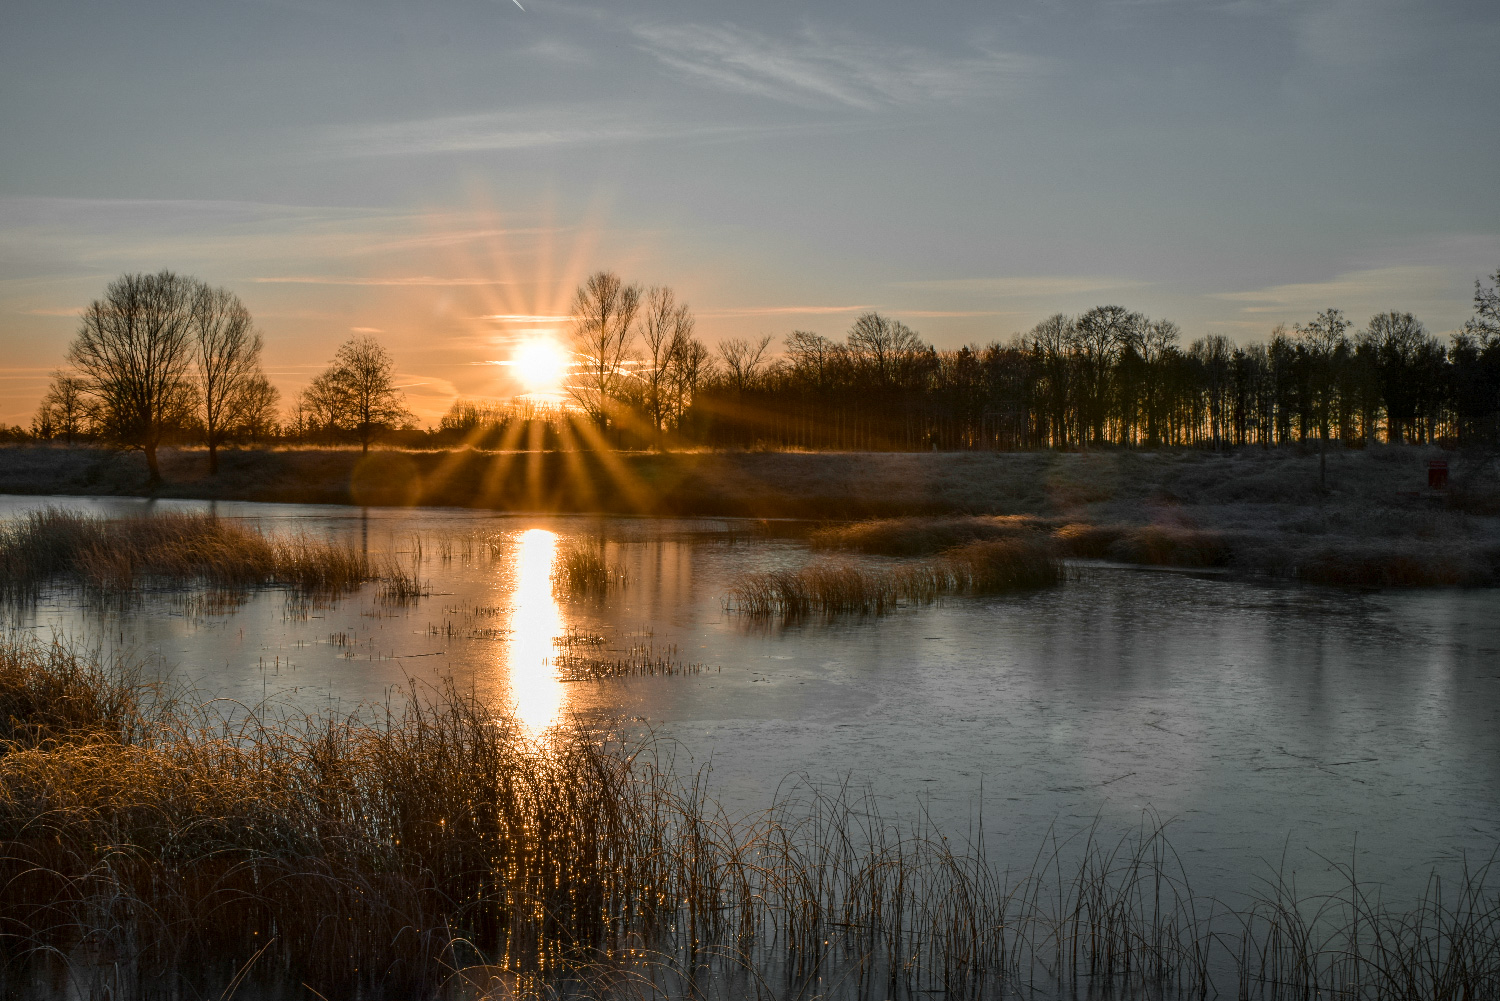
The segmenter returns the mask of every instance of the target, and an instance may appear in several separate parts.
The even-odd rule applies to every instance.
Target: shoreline
[[[1011,534],[1012,528],[968,524],[987,519],[1021,519],[1027,531],[1050,535],[1061,556],[1103,559],[1127,565],[1226,569],[1229,575],[1359,587],[1493,586],[1500,583],[1500,485],[1493,466],[1424,446],[1382,446],[1328,453],[1329,490],[1319,491],[1317,449],[1195,451],[884,453],[735,452],[590,453],[296,449],[231,450],[221,453],[221,474],[210,479],[201,449],[163,452],[164,486],[148,494],[142,455],[105,449],[19,446],[0,448],[0,493],[19,495],[122,496],[378,507],[441,507],[532,514],[739,518],[865,524],[861,538],[883,537],[900,554],[917,537],[931,554],[943,539],[966,542],[974,532]],[[1453,467],[1453,490],[1427,490],[1427,462],[1441,457]],[[865,548],[839,543],[823,548]]]

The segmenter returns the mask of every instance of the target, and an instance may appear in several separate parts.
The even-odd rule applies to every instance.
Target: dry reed
[[[1044,541],[1020,540],[975,542],[951,549],[934,559],[884,566],[861,566],[846,562],[819,561],[795,570],[775,570],[741,575],[732,586],[725,605],[740,614],[798,619],[809,615],[884,614],[903,605],[928,604],[945,595],[993,593],[1049,586],[1062,580],[1061,566]]]
[[[464,984],[489,996],[660,998],[998,996],[1024,989],[1102,997],[1208,995],[1221,968],[1242,997],[1483,998],[1500,993],[1500,893],[1489,867],[1467,868],[1405,910],[1389,907],[1348,871],[1348,892],[1305,899],[1281,878],[1245,910],[1231,913],[1195,895],[1158,822],[1110,842],[1094,835],[1054,842],[1027,871],[1003,868],[984,845],[952,841],[926,823],[908,827],[883,821],[870,799],[804,785],[766,812],[732,819],[694,781],[677,780],[647,745],[622,745],[576,729],[533,743],[516,722],[450,687],[365,715],[224,719],[170,700],[66,648],[11,640],[0,644],[0,705],[9,721],[0,748],[0,992],[12,996],[38,965],[59,972],[58,993],[91,991],[99,997],[226,995],[248,976],[273,993],[303,984],[321,996],[439,997]]]
[[[30,593],[50,581],[70,582],[95,591],[128,592],[154,583],[207,585],[222,590],[280,585],[309,592],[337,592],[355,588],[371,577],[366,559],[351,547],[304,536],[268,537],[252,528],[206,514],[165,513],[117,518],[102,518],[46,508],[0,527],[0,580],[10,595]]]
[[[927,517],[876,519],[817,529],[808,537],[812,548],[853,550],[866,553],[895,556],[929,555],[973,542],[1018,538],[1045,531],[1049,525],[1046,520],[1031,516]]]
[[[682,661],[675,644],[658,647],[650,642],[633,644],[623,653],[613,656],[606,652],[578,652],[575,648],[579,646],[590,647],[598,644],[568,642],[566,637],[560,637],[557,645],[563,649],[551,658],[551,666],[556,668],[559,680],[566,682],[592,681],[622,677],[701,674],[706,670],[702,663]]]
[[[555,591],[568,596],[602,597],[611,589],[625,585],[625,576],[622,570],[608,561],[602,541],[584,539],[563,544],[557,553],[551,574]]]

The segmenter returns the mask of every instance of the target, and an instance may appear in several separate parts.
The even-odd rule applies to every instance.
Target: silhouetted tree
[[[191,416],[194,400],[188,376],[192,361],[191,305],[196,282],[166,270],[155,274],[125,274],[107,287],[104,298],[93,301],[83,312],[80,329],[69,351],[69,359],[88,383],[88,391],[98,402],[102,430],[121,444],[145,453],[151,486],[161,483],[157,451],[163,440]]]
[[[1310,363],[1311,375],[1310,383],[1319,435],[1320,489],[1326,490],[1326,449],[1335,388],[1334,369],[1348,345],[1346,334],[1350,326],[1340,310],[1331,308],[1318,313],[1312,322],[1296,327]]]
[[[568,389],[571,396],[602,430],[607,426],[610,408],[619,397],[634,334],[633,326],[640,306],[641,290],[638,285],[627,285],[613,272],[600,271],[589,277],[576,290],[573,307],[573,342],[576,364]]]
[[[91,415],[87,381],[66,372],[56,372],[33,421],[33,433],[38,437],[48,438],[62,436],[70,446],[84,432]]]
[[[687,305],[676,301],[675,293],[669,287],[655,286],[647,292],[641,332],[647,353],[640,374],[643,384],[642,401],[659,448],[662,433],[676,408],[671,398],[674,385],[672,366],[674,354],[685,347],[692,335],[694,320]]]
[[[209,472],[216,475],[218,469],[218,447],[232,430],[246,423],[248,407],[264,409],[267,404],[266,391],[274,392],[260,372],[261,335],[254,331],[250,313],[236,296],[228,290],[195,283],[190,308],[190,322],[194,343],[193,350],[198,386],[198,419],[202,425],[209,456]]]
[[[394,362],[384,348],[372,335],[362,335],[345,342],[338,350],[330,367],[317,377],[303,395],[303,409],[312,423],[322,429],[354,433],[366,453],[375,435],[398,426],[412,417],[404,404],[404,398],[394,384]]]

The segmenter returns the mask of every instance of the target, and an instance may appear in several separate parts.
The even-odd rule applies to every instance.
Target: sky
[[[1378,0],[1093,0],[672,2],[545,0],[7,0],[0,29],[0,423],[26,423],[76,329],[78,313],[119,273],[170,268],[236,291],[264,333],[266,371],[288,398],[302,388],[350,335],[372,332],[391,350],[413,411],[432,424],[454,398],[516,392],[505,360],[519,340],[564,329],[573,289],[587,273],[606,268],[646,285],[669,284],[692,306],[705,342],[810,329],[839,339],[867,308],[899,317],[940,348],[1008,339],[1048,315],[1112,302],[1180,323],[1188,340],[1216,332],[1247,343],[1334,306],[1360,324],[1378,310],[1409,309],[1438,334],[1457,329],[1472,312],[1473,282],[1500,269],[1500,3]]]

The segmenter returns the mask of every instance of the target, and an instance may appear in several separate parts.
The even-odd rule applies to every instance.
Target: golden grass
[[[811,615],[884,614],[902,605],[927,604],[944,595],[992,593],[1048,586],[1062,581],[1062,567],[1044,541],[1020,540],[976,542],[954,548],[933,559],[886,566],[862,566],[847,562],[819,561],[795,570],[774,570],[741,575],[731,587],[726,604],[732,611],[751,616],[780,616],[791,620]]]
[[[558,550],[551,574],[554,590],[560,594],[576,597],[601,597],[612,589],[624,586],[626,580],[623,570],[608,561],[603,543],[592,539],[582,539],[563,543]]]
[[[896,556],[928,555],[973,542],[1023,537],[1046,530],[1050,523],[1044,519],[1026,515],[1009,516],[984,516],[875,519],[817,529],[808,537],[812,548],[853,550],[867,553]]]
[[[8,720],[0,746],[0,989],[10,996],[38,965],[98,996],[225,996],[248,974],[270,993],[437,998],[466,983],[474,996],[498,997],[999,996],[1027,987],[1100,996],[1210,995],[1217,963],[1241,996],[1476,999],[1500,992],[1500,890],[1488,867],[1465,868],[1404,910],[1388,907],[1349,871],[1346,891],[1312,899],[1277,876],[1249,907],[1233,913],[1195,895],[1158,822],[1109,842],[1089,834],[1047,848],[1028,871],[1008,870],[985,846],[883,821],[871,800],[804,787],[766,812],[734,819],[659,763],[650,745],[621,745],[576,728],[533,742],[513,719],[450,687],[362,715],[222,719],[160,694],[66,648],[9,640],[0,644],[0,706]]]
[[[32,589],[50,581],[67,581],[100,591],[129,591],[152,583],[201,584],[221,588],[284,586],[309,591],[338,591],[352,589],[371,577],[366,559],[350,547],[301,535],[271,539],[254,529],[206,514],[165,513],[117,518],[101,518],[47,508],[0,527],[0,577],[12,592]]]
[[[351,545],[302,535],[267,536],[254,528],[208,514],[164,513],[114,518],[96,517],[48,508],[0,526],[0,594],[13,598],[29,595],[48,583],[69,583],[99,594],[125,595],[149,586],[206,587],[225,608],[234,605],[232,595],[252,588],[282,587],[310,595],[339,595],[372,580],[385,581],[384,593],[393,600],[409,600],[427,593],[414,568],[409,570],[392,558],[377,566]]]

